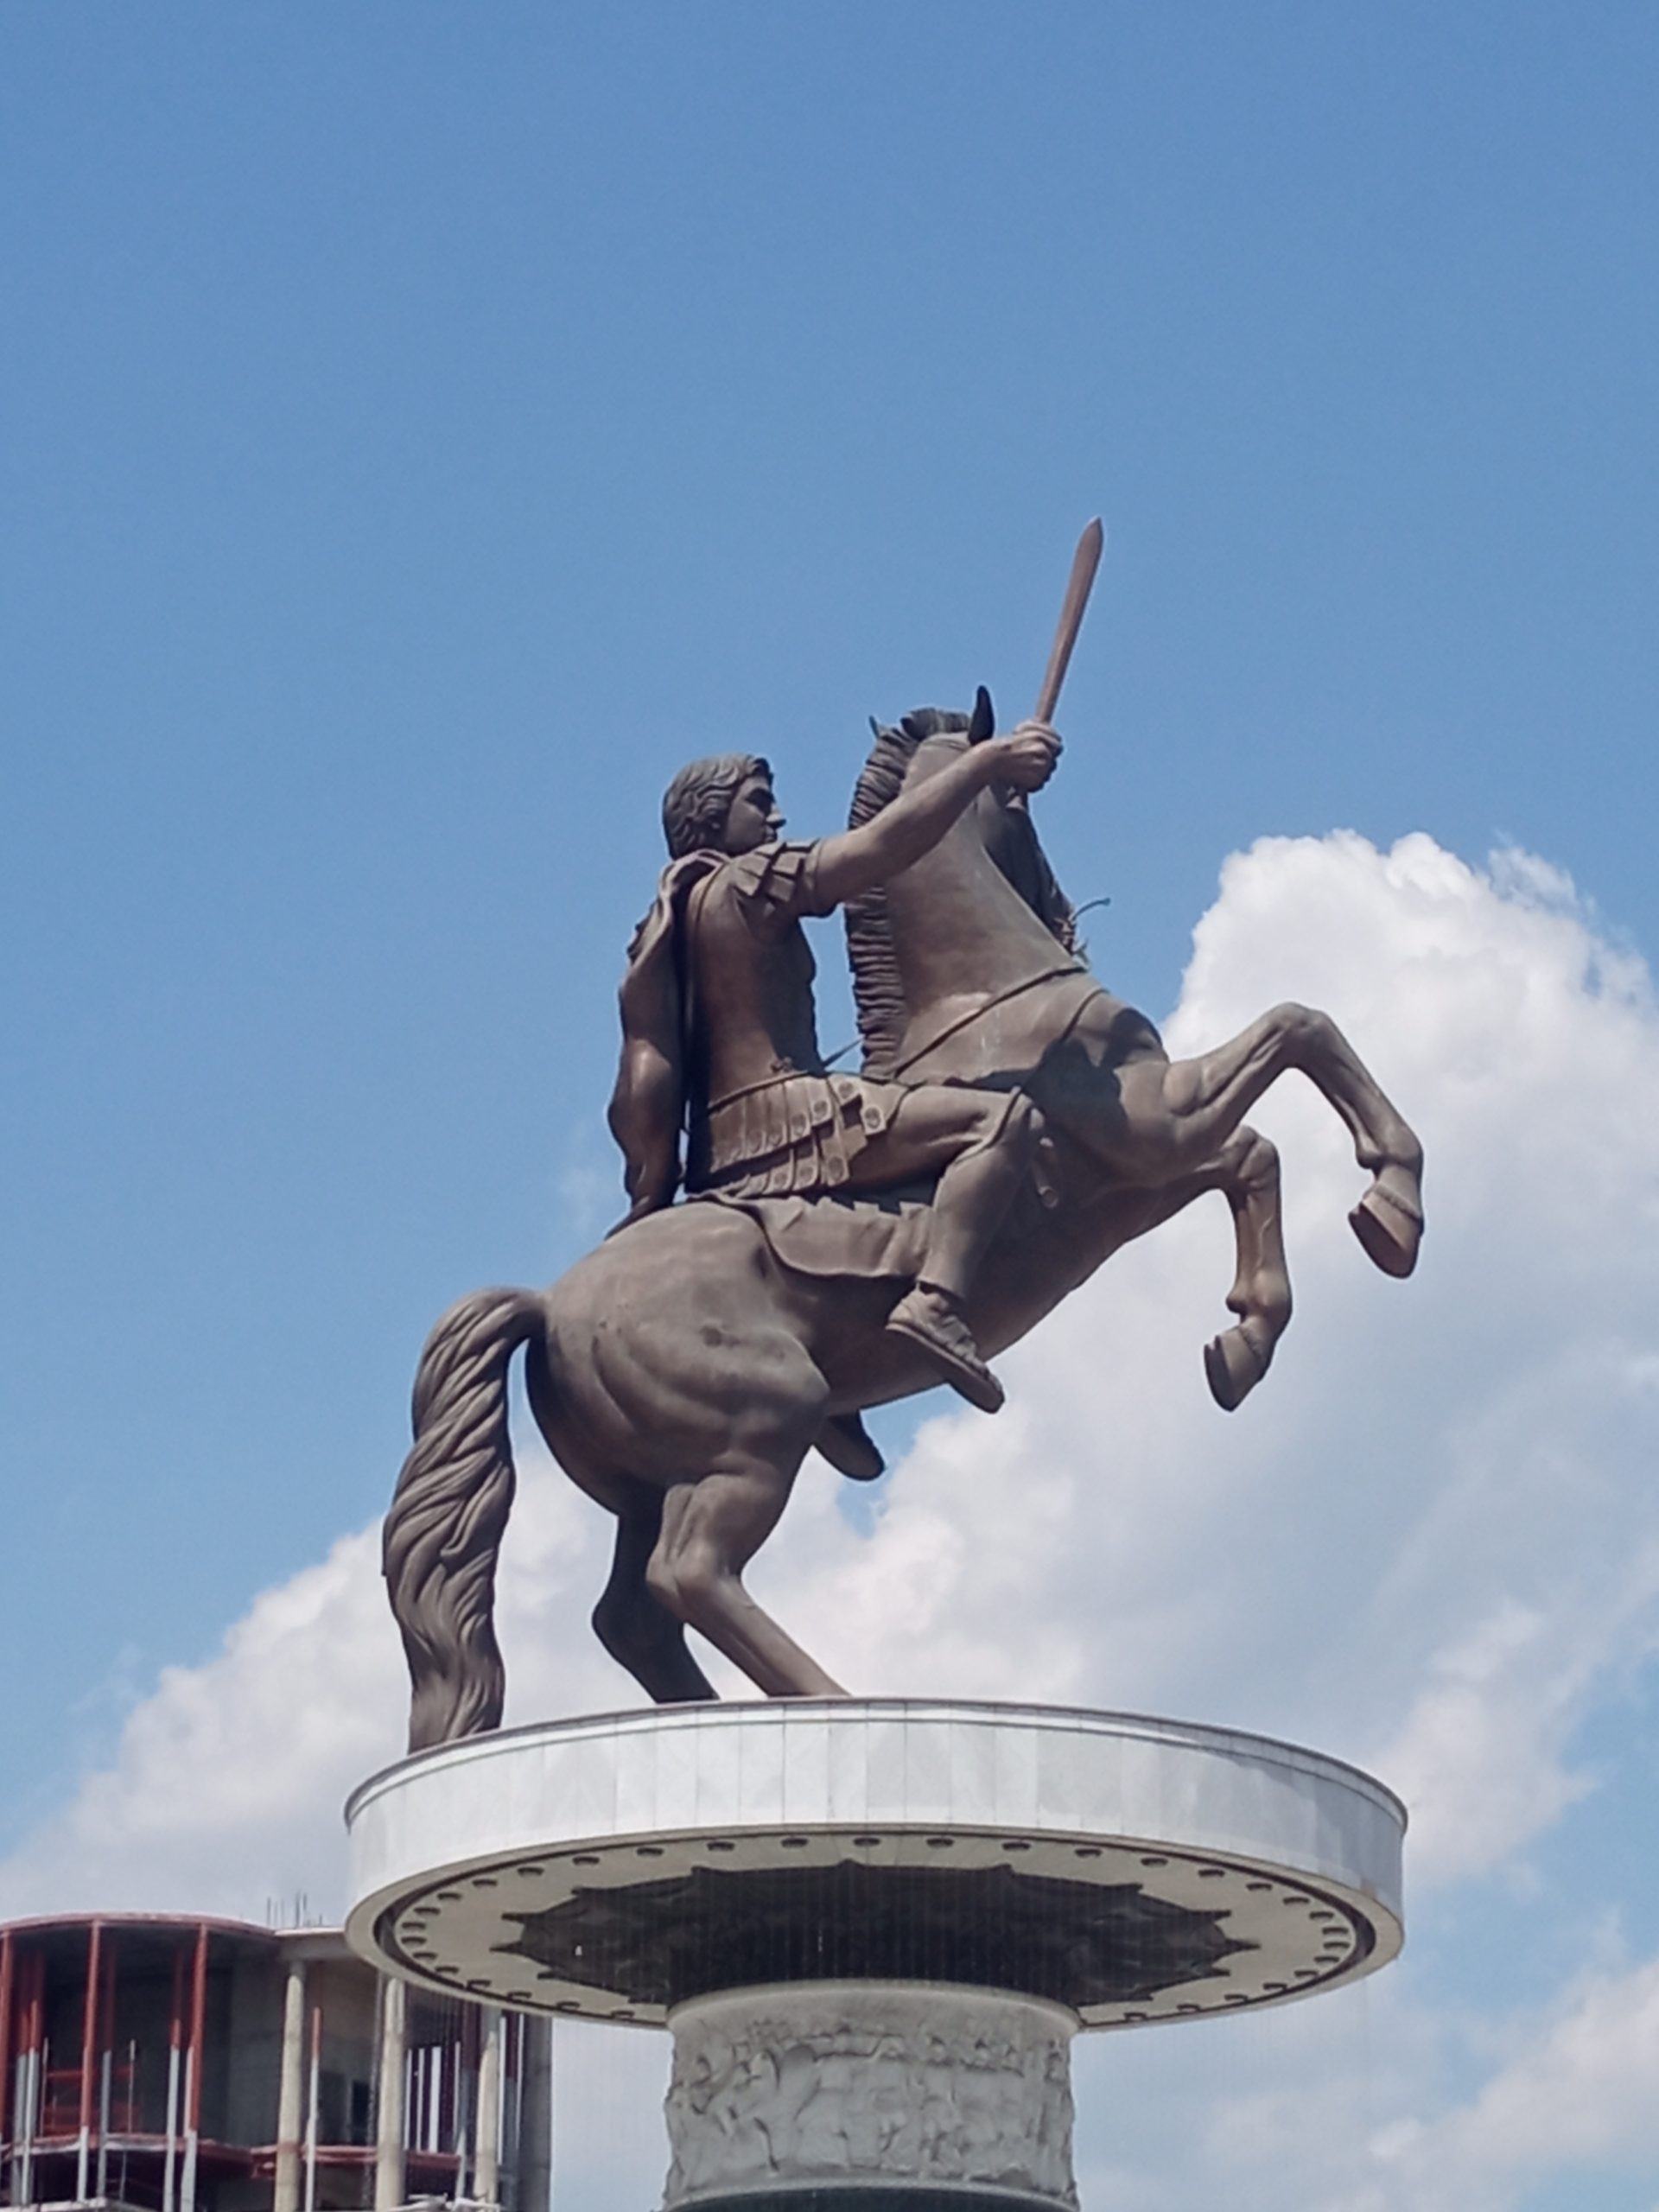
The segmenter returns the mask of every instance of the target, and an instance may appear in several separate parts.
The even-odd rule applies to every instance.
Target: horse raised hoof
[[[1405,1279],[1414,1272],[1424,1226],[1422,1212],[1415,1203],[1382,1178],[1397,1171],[1384,1168],[1349,1216],[1351,1225],[1368,1256],[1379,1269],[1395,1279]]]
[[[899,1301],[886,1324],[888,1332],[901,1336],[921,1350],[941,1375],[962,1396],[981,1411],[995,1414],[1006,1402],[1003,1388],[980,1356],[972,1336],[952,1301],[932,1289],[918,1287]]]
[[[1268,1370],[1271,1355],[1258,1349],[1243,1327],[1236,1325],[1211,1340],[1203,1353],[1206,1376],[1212,1396],[1223,1411],[1235,1411]]]

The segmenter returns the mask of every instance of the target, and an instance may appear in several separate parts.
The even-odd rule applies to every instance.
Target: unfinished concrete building
[[[0,1929],[0,2196],[11,2206],[135,2208],[135,2212],[336,2212],[452,2202],[545,2212],[550,2173],[550,2058],[547,2023],[410,1990],[356,1960],[336,1929],[274,1929],[227,1921],[143,1915],[63,1917],[15,1923]]]

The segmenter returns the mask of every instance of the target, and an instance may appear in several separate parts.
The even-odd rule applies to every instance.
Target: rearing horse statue
[[[741,1573],[779,1520],[800,1465],[830,1418],[920,1392],[938,1379],[925,1356],[883,1325],[917,1268],[928,1192],[867,1199],[699,1197],[631,1222],[543,1292],[495,1288],[465,1298],[440,1320],[422,1356],[414,1389],[414,1439],[385,1527],[385,1568],[413,1686],[412,1750],[499,1726],[505,1679],[493,1621],[496,1560],[516,1484],[507,1425],[507,1364],[522,1344],[532,1414],[556,1460],[618,1521],[613,1565],[593,1619],[602,1643],[658,1703],[715,1696],[685,1638],[693,1627],[769,1696],[841,1694],[840,1687],[753,1600]],[[1300,1069],[1340,1115],[1370,1180],[1350,1218],[1366,1255],[1391,1276],[1412,1272],[1421,1232],[1421,1146],[1328,1015],[1294,1004],[1280,1005],[1210,1053],[1171,1062],[1151,1021],[1105,991],[1090,969],[1025,806],[994,789],[981,795],[929,854],[849,912],[849,935],[868,1073],[905,1082],[956,1082],[1025,1091],[1046,1128],[1038,1176],[1001,1227],[969,1305],[973,1335],[991,1356],[1020,1338],[1115,1252],[1210,1191],[1224,1195],[1235,1221],[1237,1268],[1225,1301],[1235,1319],[1205,1351],[1210,1389],[1229,1411],[1262,1378],[1290,1313],[1275,1150],[1243,1117],[1281,1073]],[[990,730],[990,720],[928,709],[880,731],[853,803],[855,825]]]

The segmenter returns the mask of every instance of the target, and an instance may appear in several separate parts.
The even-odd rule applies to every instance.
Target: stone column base
[[[675,2054],[666,2114],[672,2158],[664,2212],[961,2212],[968,2202],[984,2212],[1075,2212],[1069,2047],[1078,2017],[1059,2004],[974,1987],[842,1980],[753,1987],[692,1999],[670,2013]]]

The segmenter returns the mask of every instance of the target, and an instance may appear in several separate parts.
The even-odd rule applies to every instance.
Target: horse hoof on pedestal
[[[1224,1411],[1235,1411],[1266,1372],[1268,1363],[1241,1327],[1234,1327],[1211,1340],[1203,1353],[1206,1376],[1212,1396]]]
[[[1424,1226],[1422,1214],[1412,1202],[1379,1179],[1375,1181],[1350,1215],[1351,1224],[1366,1254],[1379,1269],[1395,1279],[1405,1279],[1414,1272]]]

